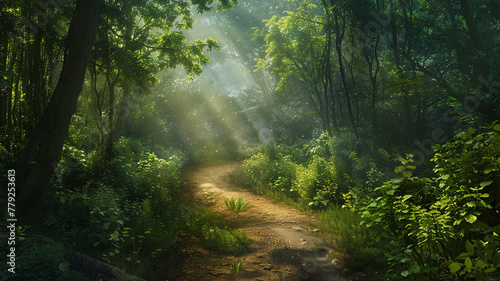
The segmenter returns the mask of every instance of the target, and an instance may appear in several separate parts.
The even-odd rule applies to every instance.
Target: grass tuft
[[[236,212],[240,212],[245,210],[250,207],[250,203],[246,202],[243,201],[242,197],[239,197],[237,201],[233,198],[230,199],[226,198],[224,200],[225,204],[229,210],[235,211]]]

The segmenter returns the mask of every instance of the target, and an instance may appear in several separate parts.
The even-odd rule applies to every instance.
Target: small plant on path
[[[243,201],[242,197],[239,197],[237,201],[233,198],[230,199],[226,198],[224,200],[225,204],[229,210],[235,211],[236,212],[240,212],[246,209],[250,206],[250,203],[246,202]]]
[[[245,262],[241,262],[237,260],[232,260],[230,264],[229,265],[230,271],[233,273],[237,273],[245,270],[246,266],[246,264]]]

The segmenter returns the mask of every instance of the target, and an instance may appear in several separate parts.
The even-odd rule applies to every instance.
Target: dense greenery
[[[453,140],[434,147],[434,174],[430,177],[414,177],[413,172],[417,167],[413,165],[412,155],[399,159],[402,165],[395,168],[393,178],[381,184],[380,180],[384,178],[374,164],[366,165],[364,169],[355,168],[362,160],[352,156],[351,166],[342,168],[347,172],[342,176],[336,170],[335,157],[313,155],[301,163],[295,163],[289,159],[301,152],[300,148],[271,144],[262,152],[245,161],[234,175],[234,180],[240,183],[247,182],[258,191],[278,199],[287,198],[289,202],[298,202],[301,208],[323,209],[316,213],[324,225],[340,238],[339,243],[346,252],[351,268],[360,270],[387,271],[387,278],[398,280],[403,277],[412,280],[451,280],[455,277],[461,280],[472,278],[476,280],[495,280],[500,262],[500,240],[498,234],[500,230],[498,174],[500,150],[500,124],[489,126],[484,133],[476,134],[476,129],[470,128],[460,133]],[[302,150],[309,149],[311,145],[304,145]],[[284,188],[280,188],[282,182],[288,183]],[[381,255],[387,259],[383,263]]]
[[[3,0],[0,13],[0,89],[0,166],[3,174],[15,170],[15,200],[17,224],[17,280],[112,280],[111,274],[74,259],[75,251],[148,280],[166,280],[183,233],[187,232],[209,250],[220,255],[240,255],[248,252],[250,241],[244,232],[229,227],[209,212],[183,203],[181,173],[191,166],[230,160],[243,162],[231,178],[237,184],[315,214],[339,245],[339,259],[350,271],[363,271],[376,278],[394,280],[497,280],[500,269],[500,170],[500,83],[500,21],[498,0],[427,1],[417,0],[211,0],[135,1],[83,0],[25,1]],[[241,198],[225,199],[227,208],[240,212],[250,205]],[[6,206],[12,196],[1,187],[0,206]],[[246,264],[234,259],[229,268],[234,272],[244,270]],[[12,187],[12,180],[3,176],[0,185]],[[4,269],[0,279],[11,280]],[[5,210],[0,217],[5,221],[8,215]]]

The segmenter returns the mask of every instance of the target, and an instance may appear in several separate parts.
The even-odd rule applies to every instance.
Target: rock
[[[338,265],[339,264],[339,260],[337,259],[333,259],[331,263],[335,265]]]
[[[313,233],[317,233],[321,230],[319,229],[313,229],[312,231]]]
[[[261,264],[261,265],[264,269],[265,270],[269,270],[269,271],[273,269],[273,265],[269,264]]]

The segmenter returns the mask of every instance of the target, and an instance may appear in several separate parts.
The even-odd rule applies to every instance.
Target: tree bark
[[[468,0],[460,0],[460,5],[463,17],[464,17],[467,27],[474,49],[479,53],[475,63],[474,64],[473,74],[473,78],[476,83],[475,85],[476,89],[483,89],[483,86],[486,86],[486,89],[482,92],[486,92],[491,89],[491,85],[484,85],[485,83],[488,84],[488,79],[490,75],[490,70],[487,62],[485,58],[480,54],[484,51],[482,39],[473,14]]]
[[[338,58],[339,68],[340,73],[346,99],[346,103],[351,125],[352,130],[354,135],[355,141],[356,143],[358,140],[358,134],[357,129],[356,122],[351,105],[351,93],[347,81],[346,72],[342,56],[342,41],[344,36],[345,28],[345,15],[341,15],[341,22],[339,22],[338,16],[339,15],[335,14],[335,27],[337,35],[336,40],[336,49]]]
[[[97,29],[99,12],[105,0],[77,0],[74,15],[70,25],[67,37],[63,68],[60,77],[50,101],[41,118],[32,137],[27,146],[24,157],[20,159],[20,169],[24,176],[32,158],[37,159],[25,181],[21,184],[19,206],[18,212],[26,216],[36,216],[43,205],[43,199],[47,192],[50,180],[60,159],[64,142],[67,135],[70,122],[76,108],[78,98],[83,85],[84,77]]]

